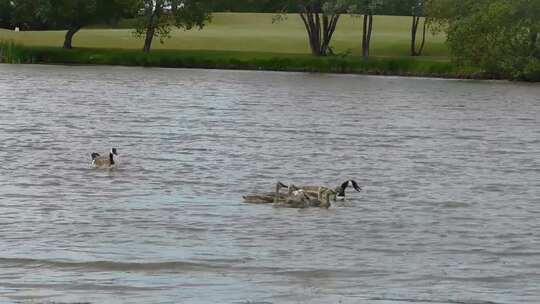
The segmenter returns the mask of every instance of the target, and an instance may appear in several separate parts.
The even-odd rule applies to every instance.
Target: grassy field
[[[275,24],[272,23],[273,14],[229,13],[215,13],[211,24],[202,30],[183,31],[177,30],[172,32],[172,38],[167,40],[162,44],[156,39],[153,46],[155,50],[191,50],[232,51],[266,53],[299,54],[309,54],[309,48],[304,26],[298,16],[290,15],[286,21]],[[405,57],[409,56],[410,25],[411,21],[410,17],[375,16],[371,54],[376,57]],[[134,37],[132,29],[84,29],[75,35],[73,43],[74,47],[117,49],[142,49],[143,41]],[[354,56],[360,54],[361,28],[361,19],[347,15],[342,17],[334,37],[332,45],[337,53],[344,52],[351,50]],[[63,42],[65,31],[17,32],[6,30],[0,30],[0,40],[10,40],[29,46],[45,46],[60,47]],[[430,34],[427,41],[425,55],[420,60],[448,61],[448,52],[444,42],[444,37],[440,35],[434,36]]]
[[[202,30],[183,31],[177,30],[172,32],[172,37],[162,44],[156,39],[151,54],[141,52],[143,41],[134,37],[133,30],[128,28],[102,29],[96,27],[85,29],[75,35],[72,50],[60,49],[66,31],[18,32],[0,29],[0,61],[16,63],[87,64],[167,67],[237,69],[347,73],[390,75],[406,75],[459,78],[479,78],[486,77],[478,69],[457,66],[450,62],[443,35],[429,35],[424,56],[412,58],[409,54],[410,28],[411,18],[405,17],[375,16],[372,40],[371,56],[368,60],[360,58],[361,18],[342,16],[333,40],[333,49],[338,54],[352,52],[349,56],[316,57],[311,55],[304,26],[297,15],[291,15],[284,22],[272,24],[272,14],[214,13],[213,22]]]

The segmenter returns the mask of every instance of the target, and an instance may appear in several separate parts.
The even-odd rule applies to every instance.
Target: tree
[[[14,10],[12,2],[9,0],[0,0],[0,28],[12,28],[12,18],[13,10]]]
[[[17,26],[24,30],[36,30],[59,29],[47,14],[50,5],[44,0],[38,0],[34,1],[28,0],[12,0],[11,2],[13,7],[12,18],[12,22],[14,26]]]
[[[426,2],[428,13],[434,20],[439,29],[447,32],[447,42],[454,61],[458,63],[480,67],[486,71],[506,77],[533,80],[540,80],[540,43],[539,39],[540,25],[540,1],[536,0],[430,0]]]
[[[429,23],[424,10],[426,0],[395,0],[391,1],[385,1],[383,5],[379,11],[385,14],[404,16],[412,16],[410,51],[411,56],[420,56],[422,53],[425,46],[427,32],[429,25]],[[418,29],[422,27],[422,36],[419,44],[417,43]]]
[[[411,6],[412,6],[411,2],[417,1],[415,0],[388,0],[383,3],[382,3],[378,11],[379,13],[383,15],[404,16],[410,16],[411,14]]]
[[[341,14],[347,11],[348,4],[348,0],[298,0],[296,1],[288,1],[283,10],[281,15],[278,15],[276,19],[278,20],[282,19],[285,13],[298,12],[299,15],[306,29],[309,44],[312,54],[316,56],[325,56],[331,53],[330,43],[337,26]]]
[[[362,47],[362,56],[365,58],[369,57],[370,49],[371,38],[373,29],[373,17],[383,4],[383,0],[352,0],[352,5],[349,6],[349,12],[352,14],[358,14],[363,16],[363,27],[361,49]]]
[[[410,0],[411,4],[412,17],[411,36],[411,47],[410,45],[411,56],[419,56],[422,54],[425,44],[428,25],[428,21],[426,19],[424,12],[424,0]],[[422,18],[424,19],[422,30],[422,37],[419,47],[416,42],[418,30],[419,25]]]
[[[122,16],[126,10],[132,7],[133,0],[12,0],[15,9],[14,16],[16,23],[29,24],[40,24],[50,29],[67,29],[64,41],[63,47],[67,49],[71,49],[73,36],[82,28],[91,24],[103,22],[110,22]]]
[[[138,5],[141,15],[136,30],[136,35],[140,37],[144,36],[145,40],[143,50],[145,53],[150,51],[154,36],[158,36],[162,44],[166,38],[170,38],[170,34],[172,26],[186,30],[190,30],[195,27],[202,29],[211,19],[211,2],[202,0],[139,0]]]
[[[237,0],[233,1],[229,0],[212,0],[213,4],[212,7],[214,12],[246,12],[269,13],[277,13],[281,11],[287,4],[287,0]]]

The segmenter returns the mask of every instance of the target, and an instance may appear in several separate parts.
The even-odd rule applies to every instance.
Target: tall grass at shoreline
[[[5,43],[0,44],[0,49],[9,47],[13,50],[7,62],[28,63],[90,65],[114,65],[156,67],[186,68],[234,69],[255,70],[288,71],[334,73],[421,76],[461,78],[475,78],[479,77],[478,71],[473,69],[458,67],[449,62],[410,58],[376,58],[364,59],[357,56],[340,56],[316,57],[305,54],[285,54],[253,52],[248,52],[193,50],[156,50],[148,54],[135,50],[78,48],[70,50],[48,47],[27,47]]]
[[[10,40],[0,40],[0,63],[11,63],[16,64],[30,62],[26,56],[26,48],[22,45]]]

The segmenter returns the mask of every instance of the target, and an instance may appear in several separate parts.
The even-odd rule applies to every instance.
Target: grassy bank
[[[346,57],[316,57],[304,54],[294,54],[251,52],[220,51],[164,50],[157,50],[149,54],[136,50],[79,48],[71,50],[48,47],[28,47],[10,44],[10,53],[8,62],[25,63],[66,64],[116,65],[133,66],[188,68],[206,68],[287,71],[321,72],[326,73],[349,73],[387,75],[408,75],[438,77],[465,78],[478,77],[477,71],[471,69],[459,68],[448,62],[421,60],[409,58],[374,58],[366,60],[356,56]],[[1,43],[0,48],[2,53],[6,53],[8,43]]]
[[[351,54],[347,56],[337,56],[318,58],[310,55],[305,28],[298,16],[292,14],[283,22],[272,24],[272,14],[234,13],[220,13],[214,15],[212,23],[202,30],[183,31],[177,30],[171,33],[171,38],[161,45],[156,38],[151,54],[145,54],[140,51],[143,41],[133,36],[133,30],[124,28],[110,29],[85,29],[76,34],[73,42],[75,49],[71,50],[60,49],[66,31],[19,32],[0,30],[0,41],[13,41],[13,43],[3,43],[5,62],[64,64],[87,64],[195,68],[245,69],[258,70],[295,71],[372,74],[387,75],[407,75],[464,78],[475,78],[480,75],[477,70],[458,67],[450,63],[443,35],[429,35],[424,56],[414,58],[409,56],[410,17],[382,16],[375,16],[371,50],[372,58],[365,60],[360,57],[361,19],[349,16],[342,16],[333,39],[333,48],[337,54]]]

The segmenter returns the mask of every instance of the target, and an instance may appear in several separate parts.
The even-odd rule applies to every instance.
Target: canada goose
[[[276,195],[274,202],[274,207],[298,208],[309,208],[311,199],[303,190],[296,190],[287,194],[281,202]]]
[[[116,148],[112,148],[110,152],[108,157],[101,156],[99,153],[95,153],[95,152],[91,154],[92,160],[92,165],[97,168],[109,168],[113,167],[117,164],[114,159],[114,156],[118,156],[118,154]]]
[[[324,208],[328,209],[331,206],[330,201],[332,198],[335,202],[336,198],[337,192],[331,189],[324,187],[319,187],[318,191],[314,192],[306,191],[294,185],[289,185],[289,193],[294,193],[303,192],[309,204],[309,207],[315,207]]]
[[[345,190],[350,186],[351,186],[358,192],[359,192],[363,189],[357,184],[357,182],[353,180],[348,180],[338,187],[336,189],[337,194],[336,198],[339,199],[344,200],[345,198]]]
[[[323,191],[317,196],[323,197],[323,199],[307,196],[309,197],[309,201],[310,207],[316,207],[328,209],[331,206],[330,199],[333,195],[333,197],[337,196],[335,191],[330,189],[327,189]]]
[[[330,191],[330,197],[334,202],[338,199],[345,200],[345,190],[351,185],[355,190],[359,192],[362,190],[359,186],[356,181],[352,180],[348,180],[343,183],[337,187],[333,189],[323,186],[300,186],[290,185],[289,189],[297,190],[300,189],[304,191],[308,195],[311,197],[316,197],[319,201],[323,201],[323,193]]]
[[[280,193],[280,189],[283,188],[288,188],[288,186],[280,182],[277,182],[275,192],[262,193],[256,194],[252,194],[243,196],[244,201],[245,203],[258,204],[267,204],[274,203],[274,202],[276,198],[280,201],[284,200],[285,196],[284,195]]]

